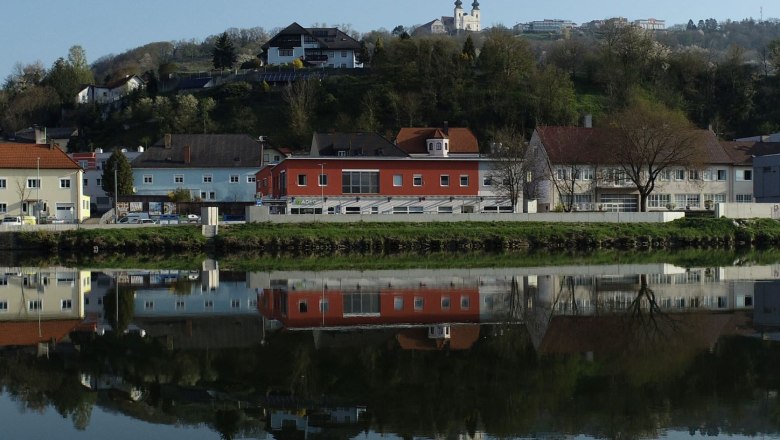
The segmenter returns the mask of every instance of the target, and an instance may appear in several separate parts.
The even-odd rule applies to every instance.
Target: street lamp
[[[325,209],[324,188],[324,163],[320,163],[319,165],[321,169],[321,172],[319,177],[318,180],[321,190],[321,214],[325,214]]]

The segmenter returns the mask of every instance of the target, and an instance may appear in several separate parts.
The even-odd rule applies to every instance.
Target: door
[[[75,207],[73,203],[56,203],[56,220],[62,220],[66,222],[70,222],[74,221]]]

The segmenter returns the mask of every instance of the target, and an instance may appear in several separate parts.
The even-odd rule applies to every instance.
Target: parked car
[[[147,218],[149,219],[140,218],[142,219],[136,219],[138,220],[131,223],[142,224],[156,224],[159,222],[158,221],[153,219]]]
[[[164,214],[159,216],[158,223],[161,224],[178,224],[179,222],[179,216],[175,214]]]
[[[5,216],[2,221],[3,226],[4,225],[13,226],[19,226],[23,225],[21,216]]]
[[[119,219],[117,223],[126,224],[140,223],[140,219],[150,219],[149,213],[144,212],[132,212]]]

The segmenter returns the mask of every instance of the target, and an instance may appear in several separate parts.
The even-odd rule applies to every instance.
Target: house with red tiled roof
[[[640,198],[636,186],[628,178],[624,164],[620,163],[610,136],[609,129],[584,127],[541,126],[534,131],[530,144],[532,149],[539,151],[545,174],[538,207],[541,212],[558,209],[571,210],[597,210],[635,212],[640,209]],[[683,164],[667,166],[657,178],[655,188],[648,196],[647,210],[687,209],[702,210],[713,204],[736,201],[734,161],[711,130],[699,130],[696,134],[701,157],[695,158],[696,165]]]
[[[84,195],[83,186],[83,169],[64,152],[54,144],[45,145],[37,144],[0,144],[0,215],[32,216],[41,221],[54,220],[65,222],[80,222],[90,216],[90,198]]]
[[[396,145],[403,151],[413,157],[478,157],[480,152],[477,138],[470,129],[461,127],[450,127],[445,123],[444,127],[420,127],[402,128],[396,137]]]

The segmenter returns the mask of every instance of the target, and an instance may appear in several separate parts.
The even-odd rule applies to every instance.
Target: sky
[[[69,47],[79,44],[85,49],[89,63],[105,55],[122,53],[126,50],[156,41],[199,40],[232,27],[240,28],[263,27],[268,31],[297,22],[305,27],[320,22],[333,26],[347,24],[360,33],[380,28],[391,29],[398,25],[410,26],[425,23],[435,18],[452,15],[454,0],[332,0],[328,1],[314,0],[145,0],[123,1],[91,0],[5,0],[3,6],[3,19],[0,28],[0,82],[8,76],[16,63],[29,64],[39,60],[48,68],[58,57],[66,57]],[[482,27],[500,24],[510,27],[517,23],[548,18],[568,19],[577,23],[617,16],[633,19],[646,18],[664,19],[669,25],[709,18],[739,20],[751,17],[758,20],[763,15],[764,19],[780,17],[780,3],[776,0],[662,0],[635,2],[620,0],[557,0],[535,1],[507,0],[481,0]],[[472,0],[463,0],[464,8],[470,12]]]

